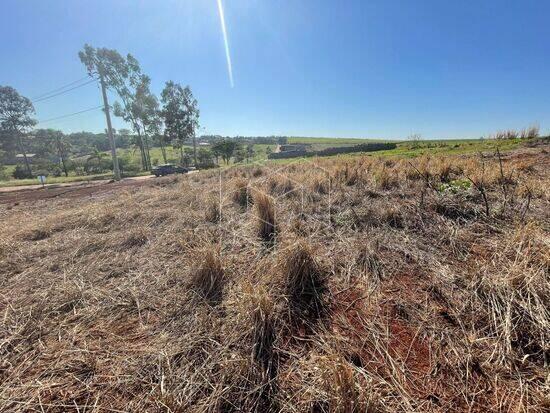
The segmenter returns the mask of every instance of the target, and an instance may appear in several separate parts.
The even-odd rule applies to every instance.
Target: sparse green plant
[[[461,192],[466,191],[471,188],[471,182],[465,179],[453,180],[447,183],[443,183],[438,186],[438,191],[443,192],[450,192],[455,194]]]

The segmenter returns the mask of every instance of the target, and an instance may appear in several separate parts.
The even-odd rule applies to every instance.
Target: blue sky
[[[200,104],[202,133],[230,135],[278,135],[401,138],[416,132],[427,138],[478,137],[500,129],[519,128],[538,122],[543,132],[550,132],[550,1],[360,0],[223,0],[235,85],[230,85],[216,0],[1,0],[0,13],[0,84],[13,86],[30,99],[86,75],[77,55],[84,43],[134,54],[152,80],[153,91],[159,93],[167,79],[190,85]],[[36,104],[37,118],[43,120],[101,105],[101,96],[96,86],[90,85]],[[69,131],[102,131],[106,124],[100,110],[42,125]],[[114,127],[124,127],[118,119]]]

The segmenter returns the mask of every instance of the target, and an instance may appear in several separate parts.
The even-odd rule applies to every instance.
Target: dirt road
[[[104,180],[88,182],[82,182],[46,185],[43,189],[41,185],[32,185],[17,187],[12,187],[0,188],[0,204],[16,204],[22,202],[29,202],[46,199],[55,198],[79,198],[120,189],[134,187],[164,184],[174,179],[174,175],[161,178],[156,178],[153,175],[145,176],[126,178],[118,182],[111,180]]]
[[[75,186],[92,185],[105,183],[111,181],[111,179],[102,179],[100,180],[94,180],[73,182],[63,183],[45,184],[44,188],[73,187]],[[7,192],[22,191],[34,189],[42,189],[43,187],[41,184],[30,184],[32,185],[8,186],[4,187],[0,187],[0,193]],[[143,176],[124,178],[124,181],[133,180],[140,180],[153,178],[153,175],[146,175],[148,176]]]

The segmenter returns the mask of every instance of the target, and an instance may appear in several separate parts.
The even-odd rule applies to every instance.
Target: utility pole
[[[108,136],[110,144],[112,158],[113,164],[114,177],[118,182],[121,178],[118,161],[116,151],[115,141],[114,138],[111,121],[110,112],[106,90],[102,70],[99,70],[100,82],[101,86],[104,105],[104,110],[106,118],[107,124]]]
[[[22,132],[18,131],[17,130],[18,141],[20,150],[23,155],[24,160],[27,172],[30,178],[31,176],[32,178],[32,172],[28,158],[24,147],[22,135]]]
[[[196,135],[194,131],[193,132],[193,144],[194,160],[194,164],[195,168],[198,168],[197,162],[197,158],[196,141]]]

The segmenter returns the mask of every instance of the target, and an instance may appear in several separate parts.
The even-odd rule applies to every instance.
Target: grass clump
[[[527,128],[521,130],[519,135],[521,139],[531,139],[539,137],[540,132],[540,128],[538,125],[534,125]]]
[[[123,251],[131,248],[135,248],[140,247],[146,244],[149,240],[147,232],[141,229],[140,230],[130,231],[128,235],[123,238],[116,246],[116,249]]]
[[[288,257],[285,257],[285,262],[283,267],[286,295],[290,312],[292,318],[307,321],[316,320],[323,316],[326,311],[325,294],[327,290],[327,280],[324,272],[314,258],[310,247],[303,242],[299,242],[292,248]]]
[[[275,217],[275,207],[272,198],[265,194],[261,193],[257,193],[254,199],[254,203],[256,211],[257,221],[257,236],[268,246],[272,246],[275,244],[277,233],[277,227]]]
[[[38,228],[27,231],[26,231],[21,235],[22,240],[31,241],[38,241],[46,239],[50,237],[51,233],[51,231],[47,229],[41,228]]]
[[[380,190],[389,190],[399,185],[398,177],[393,173],[391,169],[387,168],[385,165],[377,169],[374,174],[375,184],[376,188]]]
[[[323,357],[317,361],[321,371],[321,387],[324,388],[328,396],[324,404],[328,407],[327,411],[337,413],[358,413],[362,412],[369,413],[374,413],[378,411],[375,405],[366,395],[357,377],[354,368],[347,362],[337,357]]]
[[[397,229],[401,229],[405,227],[405,218],[402,212],[399,208],[395,207],[389,207],[382,212],[382,216],[383,220],[391,227]]]
[[[499,351],[495,353],[501,363],[516,362],[516,356],[547,367],[550,362],[550,315],[548,303],[550,302],[550,280],[548,276],[550,267],[550,257],[548,253],[548,242],[540,228],[532,224],[527,224],[510,235],[509,243],[501,250],[493,252],[493,259],[488,265],[481,268],[482,274],[475,287],[480,304],[487,312],[493,339]],[[496,266],[498,264],[499,275],[495,278]]]
[[[329,178],[328,178],[322,177],[324,178],[316,178],[313,180],[312,187],[313,191],[319,194],[324,195],[328,194],[330,191],[330,182]]]
[[[233,196],[233,201],[242,208],[244,209],[248,208],[249,205],[253,204],[253,199],[249,190],[248,181],[244,179],[240,179],[235,182]]]
[[[205,220],[212,223],[216,223],[220,222],[221,218],[221,206],[219,200],[216,199],[212,197],[207,202],[205,214]]]
[[[219,304],[223,297],[223,290],[225,282],[225,274],[219,256],[212,250],[208,250],[205,256],[201,266],[192,276],[192,284],[196,292],[203,298],[213,305]]]
[[[359,253],[356,259],[356,262],[362,271],[369,276],[369,278],[378,283],[381,281],[384,275],[384,268],[379,258],[375,248],[367,244],[367,246],[362,248]]]
[[[274,347],[276,336],[276,332],[275,328],[276,318],[274,305],[266,292],[261,288],[254,287],[250,285],[245,289],[247,305],[244,310],[248,316],[251,327],[252,359],[259,365],[268,378],[273,378],[276,373],[276,367],[274,363],[275,352]]]

